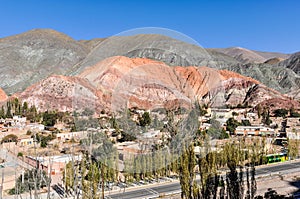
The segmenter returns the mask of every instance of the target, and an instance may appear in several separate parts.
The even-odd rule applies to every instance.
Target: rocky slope
[[[238,47],[234,47],[232,48],[228,48],[212,49],[214,50],[225,54],[229,56],[234,57],[234,58],[242,63],[250,63],[248,62],[260,63],[265,61],[265,58],[262,56],[250,50],[244,48]]]
[[[299,90],[295,90],[289,93],[288,92],[288,96],[292,98],[292,99],[299,100],[300,102],[300,88]]]
[[[255,51],[239,47],[232,47],[230,48],[219,48],[211,49],[222,53],[223,53],[234,58],[239,61],[243,63],[262,63],[272,58],[278,58],[285,59],[289,57],[291,55],[287,54],[272,52],[265,52]]]
[[[136,107],[148,109],[154,106],[164,107],[171,106],[176,106],[181,105],[178,103],[183,103],[186,105],[190,103],[188,91],[180,88],[180,82],[174,72],[173,68],[161,62],[151,60],[142,58],[130,58],[122,56],[118,56],[114,57],[111,57],[104,60],[91,67],[87,68],[80,74],[77,76],[89,80],[96,88],[101,90],[110,100],[112,110],[119,110],[125,107]]]
[[[207,50],[195,45],[183,42],[166,36],[153,34],[139,34],[141,35],[127,36],[118,36],[107,38],[97,45],[93,49],[85,59],[78,66],[78,70],[73,74],[82,72],[87,66],[91,66],[106,58],[114,56],[125,56],[133,58],[137,57],[158,60],[172,66],[192,66],[190,65],[199,66],[203,65],[212,66],[218,68],[226,66],[230,63],[233,64],[238,63],[238,61],[229,56],[219,55],[221,57],[215,56],[218,52],[214,52],[215,55],[211,55]]]
[[[284,54],[253,51],[246,49],[239,48],[217,49],[203,49],[198,46],[174,39],[166,36],[150,34],[145,34],[130,36],[121,36],[102,39],[83,40],[77,41],[61,33],[47,29],[40,29],[1,39],[0,40],[0,76],[1,80],[0,85],[9,95],[17,91],[22,91],[30,85],[43,79],[52,74],[71,75],[78,74],[87,67],[92,66],[98,63],[102,60],[112,56],[125,56],[133,58],[147,58],[160,61],[172,66],[206,66],[218,69],[224,69],[236,72],[256,79],[267,86],[283,93],[289,93],[300,89],[300,77],[295,73],[299,73],[299,54],[294,54],[288,59],[277,63],[280,58],[285,59],[290,55]],[[264,61],[267,63],[253,63]]]
[[[282,67],[286,67],[292,70],[299,75],[300,75],[300,52],[293,54],[287,59],[277,64]]]
[[[0,80],[1,78],[0,86],[9,94],[23,90],[30,85],[42,79],[47,77],[51,74],[65,74],[73,70],[72,67],[77,63],[86,57],[89,50],[86,46],[74,40],[66,35],[53,30],[45,29],[36,29],[21,34],[0,39]]]
[[[226,70],[220,70],[207,67],[201,67],[189,66],[185,67],[179,66],[171,67],[162,62],[157,61],[144,58],[130,58],[123,56],[116,56],[105,59],[93,66],[86,68],[79,76],[70,77],[58,75],[53,75],[27,88],[24,92],[18,93],[13,96],[36,106],[41,110],[54,109],[65,111],[81,110],[87,107],[99,111],[103,109],[115,111],[123,110],[130,107],[137,107],[145,109],[159,108],[189,107],[194,100],[198,100],[202,103],[207,103],[214,107],[223,107],[227,105],[234,106],[245,103],[254,106],[267,100],[275,99],[279,99],[283,101],[289,100],[289,98],[251,78]]]
[[[16,94],[12,96],[12,98],[17,97],[22,101],[26,101],[30,105],[35,105],[38,109],[43,111],[48,110],[56,110],[65,111],[82,110],[86,108],[95,109],[100,112],[105,106],[104,102],[108,100],[103,99],[103,94],[98,90],[93,87],[89,82],[84,79],[76,77],[69,77],[57,75],[53,75],[29,87],[25,91]]]
[[[91,67],[87,68],[77,76],[89,80],[94,86],[102,91],[106,95],[111,97],[111,102],[114,109],[125,106],[133,107],[136,106],[147,109],[156,106],[162,106],[188,104],[197,99],[205,103],[209,103],[213,106],[235,105],[247,102],[252,105],[259,103],[266,99],[270,99],[274,97],[285,98],[280,93],[268,88],[252,78],[246,77],[236,73],[225,70],[219,70],[207,67],[183,67],[179,66],[175,67],[170,67],[164,63],[142,58],[130,58],[122,56],[116,56],[104,60]],[[259,86],[259,90],[254,88]],[[259,95],[265,97],[258,97]]]
[[[2,102],[8,99],[8,97],[4,91],[0,88],[0,102]]]
[[[265,61],[264,63],[272,65],[278,64],[280,62],[286,60],[282,58],[274,57],[276,58],[272,58]]]
[[[272,112],[280,107],[281,108],[289,110],[292,108],[293,108],[297,110],[298,109],[299,111],[300,107],[300,103],[297,101],[291,99],[274,98],[270,99],[269,99],[262,102],[260,104],[261,107],[268,107],[270,111],[271,112]]]
[[[300,79],[293,71],[285,66],[277,66],[272,63],[262,63],[274,57],[282,57],[283,60],[290,56],[288,54],[253,51],[241,48],[227,48],[232,53],[227,53],[222,49],[206,49],[168,37],[160,35],[135,35],[133,36],[125,36],[113,37],[101,40],[83,61],[75,67],[79,69],[72,74],[78,74],[87,67],[95,64],[108,57],[115,56],[125,56],[133,58],[138,57],[143,58],[147,58],[161,61],[168,65],[175,66],[208,66],[213,68],[230,70],[258,80],[267,86],[282,92],[287,93],[295,89],[300,89],[300,84],[295,83]],[[255,62],[263,62],[261,63],[253,63]]]
[[[282,93],[288,93],[292,91],[300,89],[300,76],[295,73],[295,72],[288,68],[282,67],[276,66],[278,65],[262,64],[239,64],[230,67],[230,70],[236,72],[245,76],[248,76],[260,81],[262,83],[268,87],[272,88]]]

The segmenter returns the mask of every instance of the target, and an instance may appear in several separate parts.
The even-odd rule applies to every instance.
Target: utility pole
[[[103,163],[101,167],[101,171],[102,185],[101,184],[102,191],[102,199],[104,199],[104,165]]]
[[[37,181],[38,177],[34,175],[39,175],[38,174],[39,164],[37,157],[36,144],[37,140],[36,136],[37,132],[35,132],[34,135],[34,150],[36,163],[36,167],[34,171],[33,170],[34,186],[34,198],[37,199],[38,199],[37,188]],[[35,173],[36,171],[36,174]]]
[[[4,168],[2,168],[2,176],[1,180],[0,195],[0,199],[4,198],[2,197],[3,191],[4,177]],[[5,150],[5,158],[7,158],[7,154]],[[3,148],[3,144],[2,147],[2,151],[4,151]]]
[[[47,193],[48,191],[47,195],[47,199],[50,199],[50,187],[52,180],[52,169],[53,159],[49,157],[49,159],[50,171],[48,167],[48,177],[49,177],[47,181],[48,185],[47,183]]]

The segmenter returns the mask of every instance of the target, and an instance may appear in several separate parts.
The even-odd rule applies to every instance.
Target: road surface
[[[178,181],[170,183],[159,185],[150,185],[145,188],[140,187],[133,190],[130,189],[124,192],[122,188],[118,193],[115,192],[110,194],[106,194],[106,198],[109,199],[131,199],[152,198],[156,198],[160,195],[166,195],[171,194],[180,193],[180,185]],[[256,178],[273,175],[278,174],[287,174],[296,172],[300,172],[300,161],[292,161],[290,162],[281,163],[270,165],[266,165],[258,167],[256,167]]]

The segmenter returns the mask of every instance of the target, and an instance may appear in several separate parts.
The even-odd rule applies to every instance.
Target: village
[[[46,115],[40,122],[33,122],[24,116],[18,115],[0,119],[1,159],[2,161],[1,166],[5,171],[5,180],[3,183],[3,190],[11,190],[15,185],[16,179],[24,173],[24,169],[36,168],[37,167],[43,170],[47,175],[51,177],[51,185],[60,184],[66,171],[66,165],[70,162],[77,162],[81,160],[88,149],[94,145],[99,146],[100,143],[96,143],[98,138],[94,137],[92,142],[88,142],[92,134],[99,134],[103,137],[104,136],[117,151],[118,155],[119,180],[124,181],[122,173],[125,167],[124,162],[134,155],[151,153],[154,147],[163,146],[166,141],[172,139],[172,133],[168,127],[168,121],[170,124],[170,113],[163,109],[149,110],[141,110],[134,108],[127,111],[129,117],[116,119],[111,115],[104,112],[97,114],[90,110],[84,110],[84,113],[74,115],[68,113],[67,118],[59,119],[56,117],[50,117],[54,112],[48,114],[50,122],[45,122]],[[254,137],[265,139],[264,151],[266,155],[275,154],[283,154],[288,159],[294,158],[298,157],[299,146],[298,144],[300,128],[300,117],[295,110],[278,110],[274,113],[253,111],[253,108],[212,108],[206,107],[204,111],[196,118],[198,125],[198,132],[204,132],[209,135],[215,144],[211,146],[213,150],[221,150],[223,145],[230,140],[238,140],[242,138],[248,142],[253,142]],[[179,122],[186,113],[172,114],[172,122]],[[14,161],[22,162],[23,168],[17,167]],[[201,153],[201,147],[195,147],[195,153]],[[288,146],[290,140],[295,140],[293,147]],[[70,117],[78,118],[72,121],[70,126]],[[118,121],[123,121],[125,125],[118,124]],[[140,128],[130,128],[137,125]],[[124,130],[125,126],[131,126]],[[136,132],[126,132],[131,130]]]

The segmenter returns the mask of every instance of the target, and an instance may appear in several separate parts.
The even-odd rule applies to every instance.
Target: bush
[[[273,112],[275,117],[286,117],[287,113],[288,115],[288,110],[284,109],[275,109],[277,110],[273,110],[275,111]]]
[[[238,116],[239,114],[240,113],[234,112],[232,112],[232,116]]]
[[[17,157],[23,157],[23,153],[22,152],[18,152]]]
[[[56,138],[56,135],[52,134],[54,135],[43,136],[45,135],[35,134],[37,135],[33,135],[30,137],[36,139],[37,142],[41,144],[39,145],[43,148],[46,148],[48,144],[48,142]]]
[[[241,125],[241,123],[240,123],[236,120],[233,118],[229,118],[226,122],[226,130],[230,132],[230,133],[234,133],[236,128],[236,127]]]
[[[132,141],[136,140],[136,137],[133,135],[128,133],[122,132],[121,135],[122,136],[119,140],[118,138],[118,142],[121,142]]]
[[[22,175],[18,177],[16,184],[17,188],[15,187],[10,190],[9,189],[9,194],[12,195],[17,194],[16,191],[17,189],[19,194],[22,193],[30,191],[35,189],[35,182],[37,190],[46,186],[49,181],[48,176],[47,176],[45,171],[42,171],[37,169],[33,169],[31,170],[27,170],[24,174],[24,182],[22,182]]]
[[[290,117],[300,117],[300,113],[296,112],[291,112],[290,115]]]
[[[18,137],[17,136],[13,134],[10,134],[4,137],[3,138],[1,142],[1,143],[10,142],[17,142],[18,141]]]
[[[151,121],[150,115],[149,112],[144,112],[141,118],[139,118],[139,125],[144,127],[148,125],[150,125]]]
[[[44,112],[42,116],[43,116],[43,121],[42,123],[46,126],[54,126],[56,123],[57,117],[58,119],[57,113],[53,112],[49,112],[48,111]]]
[[[229,134],[227,133],[225,129],[222,129],[220,136],[219,140],[220,139],[228,139],[229,138]]]
[[[242,125],[245,126],[251,126],[251,124],[249,120],[242,120]]]

